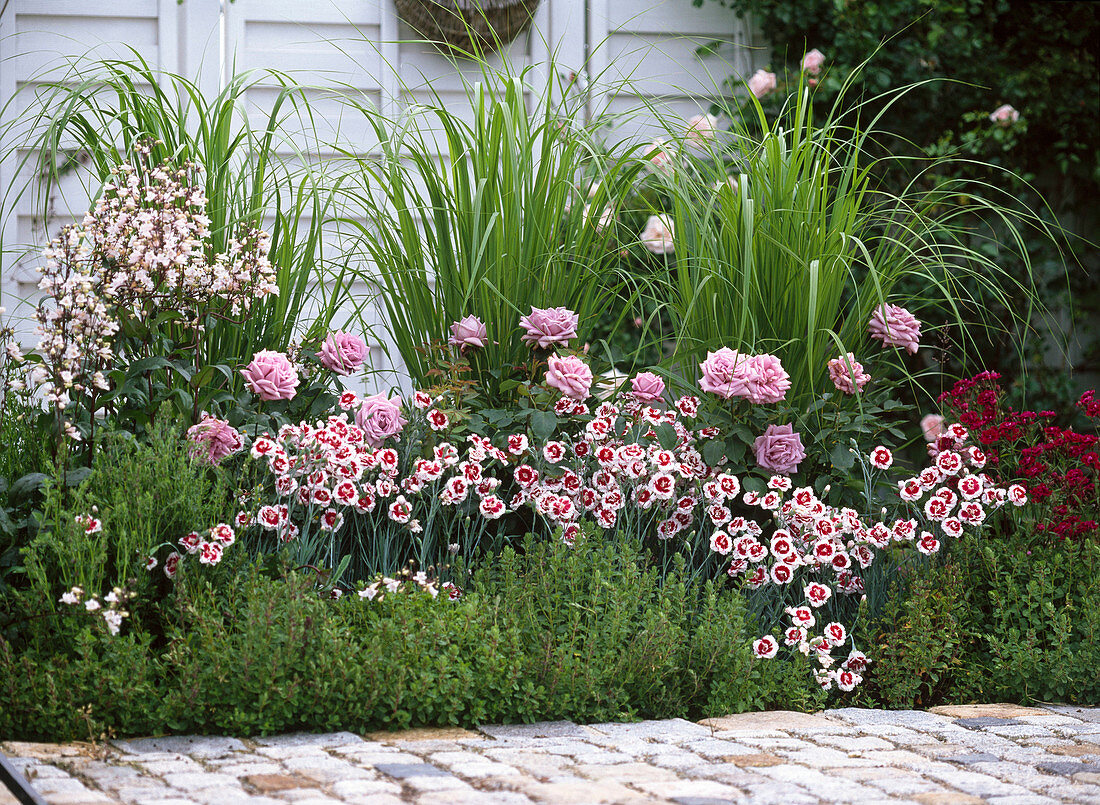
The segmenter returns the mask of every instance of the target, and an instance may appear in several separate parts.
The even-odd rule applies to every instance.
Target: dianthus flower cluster
[[[993,468],[1027,480],[1030,500],[1042,506],[1043,515],[1034,526],[1036,533],[1055,535],[1059,540],[1087,538],[1100,532],[1100,437],[1048,424],[1054,412],[1015,411],[1005,401],[997,373],[986,372],[960,381],[940,399],[976,437]],[[1100,419],[1100,406],[1093,391],[1086,391],[1076,404],[1084,415],[1095,421]],[[942,436],[928,447],[933,454],[943,449]]]

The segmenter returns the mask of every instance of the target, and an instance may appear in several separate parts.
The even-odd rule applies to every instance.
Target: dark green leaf
[[[837,443],[830,452],[830,456],[832,464],[836,469],[843,471],[849,471],[853,466],[855,461],[855,457],[848,446],[842,443]]]
[[[672,450],[676,447],[678,440],[676,431],[672,424],[667,422],[658,426],[655,430],[656,436],[662,448],[666,450]]]
[[[12,485],[9,494],[10,501],[15,502],[35,492],[40,491],[47,480],[49,476],[43,473],[30,473],[19,478]]]
[[[535,411],[531,414],[530,421],[530,426],[532,434],[538,441],[544,441],[550,438],[558,424],[558,419],[554,413],[546,411]]]

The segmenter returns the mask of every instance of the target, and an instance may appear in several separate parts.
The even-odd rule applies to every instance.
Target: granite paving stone
[[[1100,708],[1061,706],[1030,708],[1007,704],[947,706],[929,711],[877,711],[846,707],[814,714],[781,712],[741,714],[695,722],[679,719],[585,725],[564,721],[485,727],[476,732],[458,727],[360,735],[344,732],[259,737],[183,736],[126,739],[95,745],[6,742],[0,748],[51,805],[114,803],[162,805],[392,805],[408,803],[463,805],[531,805],[535,803],[630,803],[819,805],[826,803],[945,805],[1001,805],[1100,804]]]

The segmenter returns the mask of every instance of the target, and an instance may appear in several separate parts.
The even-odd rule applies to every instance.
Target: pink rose
[[[653,168],[666,176],[671,175],[674,171],[674,160],[673,155],[666,145],[664,139],[656,139],[650,146],[648,154],[648,158]]]
[[[715,352],[708,352],[706,360],[699,365],[703,375],[699,383],[703,391],[715,394],[725,399],[729,399],[735,396],[745,396],[744,378],[737,372],[738,365],[748,360],[748,356],[743,355],[729,348],[724,347]]]
[[[240,372],[250,390],[264,401],[289,400],[295,396],[297,387],[300,381],[296,370],[285,354],[275,351],[263,350],[255,354],[250,364]]]
[[[241,450],[244,444],[242,435],[226,421],[217,419],[204,412],[201,422],[188,429],[186,436],[190,444],[190,453],[192,457],[202,460],[211,465],[217,465],[225,458]]]
[[[713,114],[701,114],[692,117],[687,122],[686,140],[693,144],[702,145],[716,137],[718,120]]]
[[[566,396],[578,401],[582,401],[590,397],[590,390],[593,380],[593,374],[587,365],[581,360],[574,356],[561,357],[553,354],[548,360],[548,368],[546,374],[546,383],[550,386],[559,390]]]
[[[324,366],[337,374],[346,376],[358,369],[364,362],[367,352],[367,346],[364,340],[356,335],[337,330],[327,336],[321,346],[321,351],[317,354]]]
[[[356,424],[363,430],[365,440],[374,448],[380,447],[387,438],[399,434],[408,422],[403,418],[400,399],[389,399],[380,393],[363,399],[361,406],[356,414]]]
[[[857,390],[861,391],[866,384],[871,379],[869,374],[865,373],[861,364],[856,361],[853,354],[850,352],[845,356],[828,361],[828,370],[830,378],[837,389],[846,394],[855,394]]]
[[[447,343],[460,347],[463,354],[470,348],[484,348],[488,343],[486,326],[477,316],[469,315],[450,325],[451,336]]]
[[[815,76],[819,74],[825,60],[825,56],[819,50],[815,48],[804,55],[801,64],[801,70]]]
[[[597,218],[592,211],[592,205],[586,204],[584,208],[584,217],[585,221],[592,224],[597,232],[602,233],[615,222],[615,214],[614,209],[610,206],[606,206]]]
[[[944,417],[937,414],[926,414],[920,421],[920,426],[923,436],[928,443],[935,443],[944,432]]]
[[[564,345],[577,336],[578,314],[564,307],[541,309],[532,307],[531,314],[520,319],[520,325],[526,329],[526,334],[520,338],[525,342],[543,349],[548,349],[559,344]]]
[[[883,346],[903,347],[911,354],[918,352],[921,324],[912,314],[899,306],[887,304],[875,309],[869,321],[868,327],[871,337],[882,341]]]
[[[794,433],[791,424],[779,425],[769,425],[763,434],[755,439],[753,448],[758,465],[767,471],[784,474],[797,472],[798,464],[807,457],[799,435]]]
[[[784,370],[778,357],[768,354],[761,354],[742,361],[735,371],[741,376],[745,392],[736,396],[743,396],[755,404],[767,404],[781,402],[791,385],[788,373]]]
[[[748,81],[747,84],[750,91],[755,97],[761,98],[775,90],[777,86],[777,79],[775,74],[759,68]]]
[[[655,254],[674,254],[673,227],[671,220],[665,215],[652,215],[647,221],[646,226],[640,236],[640,240],[649,251]]]
[[[660,399],[665,389],[665,384],[662,378],[652,372],[642,372],[635,376],[631,381],[633,397],[640,402],[652,402]]]
[[[1009,127],[1018,121],[1021,114],[1010,105],[1004,104],[996,109],[989,117],[992,122],[1002,127]]]

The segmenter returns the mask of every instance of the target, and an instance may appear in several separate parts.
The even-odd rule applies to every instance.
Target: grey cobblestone
[[[679,719],[585,726],[567,722],[481,728],[481,733],[452,729],[360,736],[345,732],[322,735],[297,734],[250,739],[197,736],[119,740],[101,747],[8,743],[0,747],[52,805],[110,803],[165,805],[396,805],[400,803],[471,805],[528,805],[559,802],[712,805],[729,802],[786,805],[838,803],[1045,805],[1068,803],[1100,804],[1100,708],[1054,707],[1044,709],[999,705],[937,707],[935,712],[840,709],[812,715],[780,712],[743,714],[694,722]]]

